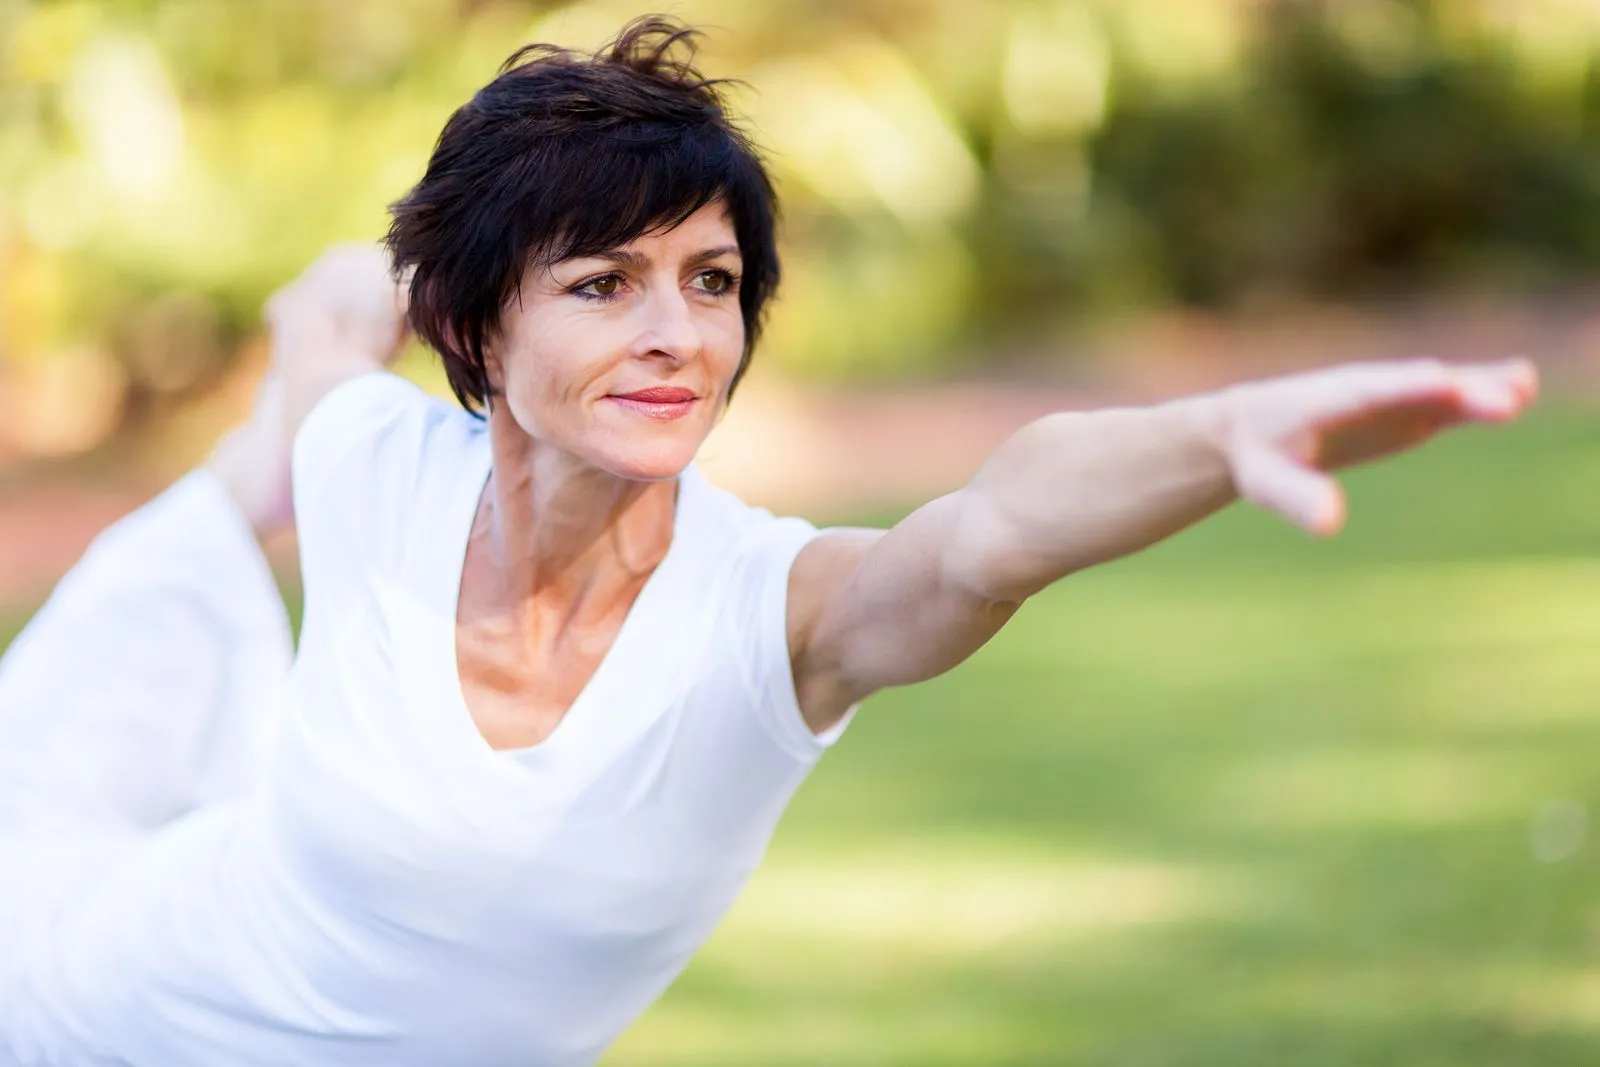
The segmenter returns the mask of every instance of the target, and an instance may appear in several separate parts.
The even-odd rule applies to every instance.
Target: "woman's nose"
[[[671,291],[660,294],[648,301],[650,319],[645,334],[641,338],[640,354],[667,356],[681,363],[694,359],[699,354],[702,342],[701,332],[694,318],[692,309],[683,294],[674,287]]]

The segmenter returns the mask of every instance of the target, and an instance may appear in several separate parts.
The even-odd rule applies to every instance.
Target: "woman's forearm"
[[[294,440],[306,418],[321,399],[348,380],[384,369],[384,363],[361,352],[329,344],[307,346],[306,351],[291,354],[280,352],[277,360],[284,369],[286,391],[284,418],[286,433],[290,441]]]
[[[993,601],[1020,601],[1067,574],[1138,551],[1210,515],[1237,496],[1222,443],[1226,428],[1226,395],[1219,392],[1149,407],[1049,415],[1025,426],[997,449],[962,494],[962,535],[951,543],[962,584]]]

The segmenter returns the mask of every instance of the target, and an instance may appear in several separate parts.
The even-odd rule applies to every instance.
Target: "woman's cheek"
[[[744,343],[743,319],[735,315],[733,323],[723,322],[717,331],[713,351],[717,366],[717,372],[725,385],[731,381],[742,359]]]
[[[506,397],[512,418],[524,432],[533,437],[544,437],[548,430],[552,405],[547,381],[529,373],[528,368],[519,365],[506,385]]]

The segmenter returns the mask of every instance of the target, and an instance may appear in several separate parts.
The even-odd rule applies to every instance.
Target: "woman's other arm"
[[[283,378],[285,427],[291,441],[317,401],[348,379],[387,367],[398,354],[405,337],[404,288],[394,280],[389,255],[378,245],[345,244],[332,246],[293,281],[275,293],[266,304],[265,317],[271,334],[272,370]]]
[[[270,298],[265,311],[274,356],[248,419],[217,443],[204,464],[235,501],[259,538],[265,541],[293,523],[290,448],[306,416],[327,393],[348,378],[388,365],[397,353],[404,335],[400,288],[391,280],[387,255],[375,246],[346,245],[330,248],[301,275]]]

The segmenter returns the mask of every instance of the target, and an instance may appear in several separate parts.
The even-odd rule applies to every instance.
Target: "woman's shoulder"
[[[797,550],[821,531],[804,518],[779,515],[764,507],[748,503],[733,493],[715,485],[694,465],[682,474],[680,505],[689,509],[684,531],[707,564],[747,568],[776,554],[779,558]]]
[[[785,615],[790,577],[796,561],[805,547],[829,532],[798,516],[776,514],[769,509],[747,503],[734,494],[712,485],[691,467],[682,500],[694,509],[681,530],[697,558],[698,587],[711,593],[723,622],[744,629],[748,612]]]
[[[376,455],[394,447],[415,445],[446,424],[478,421],[471,416],[429,394],[412,381],[387,371],[375,371],[354,376],[335,387],[320,399],[305,418],[296,435],[294,446],[295,475],[314,475],[319,468],[331,466],[352,453]]]
[[[691,464],[680,477],[684,502],[696,512],[701,522],[732,537],[741,539],[758,538],[779,530],[817,530],[808,520],[797,516],[781,515],[762,505],[749,503],[734,493],[715,484],[696,464]]]
[[[293,462],[297,506],[303,489],[315,493],[329,479],[345,481],[344,489],[354,488],[346,481],[352,477],[371,487],[421,472],[432,459],[444,460],[451,446],[468,446],[482,422],[454,405],[434,397],[413,382],[385,370],[358,375],[342,383],[321,398],[305,418],[294,439]]]
[[[684,499],[695,503],[703,526],[688,531],[699,548],[701,579],[694,585],[707,616],[707,653],[695,697],[738,712],[737,721],[760,726],[759,735],[802,763],[812,763],[837,733],[817,738],[803,722],[794,685],[788,636],[790,574],[804,547],[828,531],[801,517],[779,515],[711,485],[693,470]],[[729,737],[751,735],[721,734],[725,746]],[[729,728],[729,721],[723,716],[716,721]]]
[[[482,435],[480,421],[456,406],[436,398],[408,380],[387,372],[372,372],[345,381],[319,400],[296,434],[293,459],[294,505],[304,559],[306,542],[345,544],[382,556],[382,542],[401,533],[401,513],[427,507],[431,489],[457,485],[462,464],[469,461]]]

